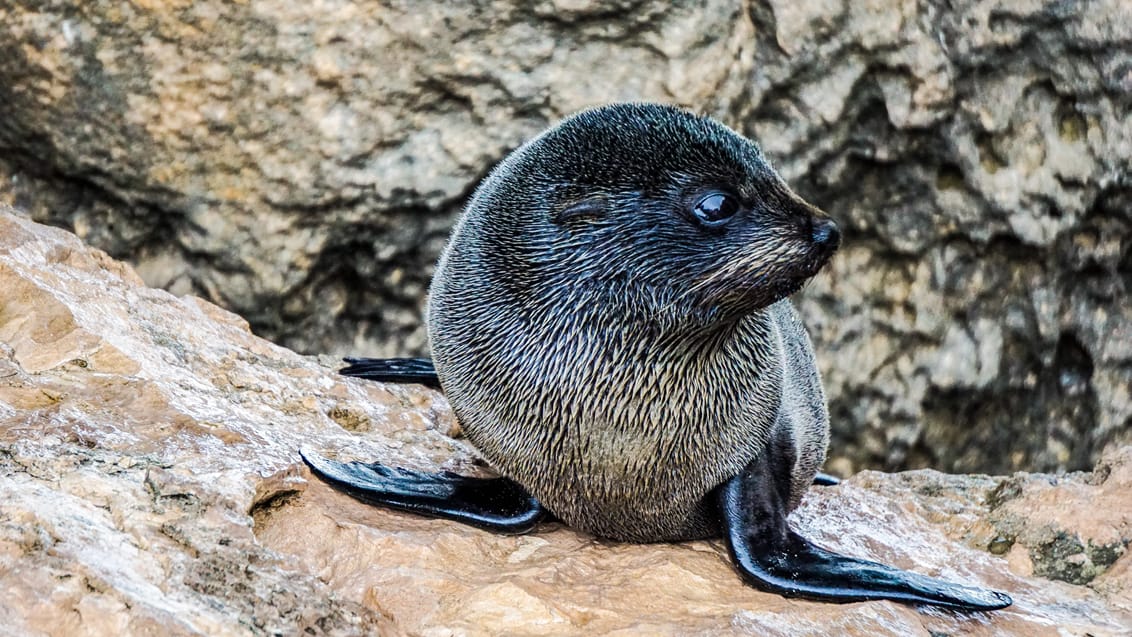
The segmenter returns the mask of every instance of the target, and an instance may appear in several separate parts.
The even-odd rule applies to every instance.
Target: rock
[[[817,1],[754,12],[782,43],[805,41],[783,51],[767,47],[758,65],[775,78],[746,125],[774,151],[779,166],[800,190],[847,225],[843,252],[800,298],[801,311],[814,336],[835,423],[833,453],[845,466],[930,467],[964,471],[1089,469],[1105,445],[1132,437],[1132,302],[1132,188],[1126,159],[1132,152],[1132,7],[1119,1],[1071,5],[1017,2],[908,3],[896,2],[845,3],[839,13],[816,9]]]
[[[150,285],[203,296],[247,317],[257,332],[301,352],[379,356],[426,353],[421,311],[431,271],[453,220],[476,184],[506,152],[576,108],[616,100],[662,100],[694,105],[756,138],[800,193],[830,211],[846,231],[844,251],[799,300],[814,334],[835,420],[833,459],[847,473],[863,467],[934,467],[961,471],[1066,470],[1091,468],[1106,444],[1132,441],[1132,190],[1127,161],[1132,152],[1132,7],[1122,0],[1069,3],[872,0],[868,2],[714,0],[694,9],[657,1],[446,3],[422,10],[419,3],[331,0],[311,5],[281,2],[122,3],[96,0],[75,11],[62,4],[15,1],[0,6],[0,200],[27,209],[34,219],[71,228],[88,242],[130,261]]]
[[[0,624],[13,635],[518,634],[943,635],[1123,635],[1132,625],[1132,446],[1113,449],[1094,472],[1064,475],[950,476],[926,470],[892,475],[865,471],[835,488],[814,488],[791,520],[797,530],[834,550],[1010,592],[1017,604],[1004,612],[970,615],[877,602],[837,605],[786,599],[747,588],[732,571],[720,542],[631,545],[596,540],[555,524],[514,538],[371,507],[332,490],[309,474],[297,457],[299,447],[427,470],[484,471],[467,444],[444,435],[456,424],[441,394],[416,386],[386,385],[339,377],[326,359],[304,357],[252,335],[245,321],[207,302],[145,287],[131,269],[61,230],[38,225],[0,207],[0,487],[0,584],[5,592]]]
[[[676,97],[702,105],[734,99],[742,90],[752,60],[744,47],[754,28],[734,1],[714,0],[699,10],[673,10],[664,2],[625,1],[611,8],[587,3],[499,3],[483,6],[438,4],[423,12],[417,3],[334,0],[309,6],[274,0],[247,4],[208,0],[187,5],[87,3],[80,13],[25,2],[0,6],[0,96],[9,107],[0,134],[0,171],[14,182],[0,190],[39,219],[73,228],[83,239],[133,261],[150,285],[206,295],[249,318],[265,334],[304,351],[411,351],[426,347],[419,312],[434,262],[466,197],[498,158],[564,114],[605,100]],[[608,65],[612,45],[618,64]]]

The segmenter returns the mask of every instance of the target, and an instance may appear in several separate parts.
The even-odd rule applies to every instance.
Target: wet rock
[[[386,385],[338,377],[330,366],[254,337],[243,320],[204,301],[145,287],[131,270],[61,230],[40,226],[0,208],[0,491],[0,585],[6,593],[0,614],[5,629],[19,635],[517,634],[944,635],[1125,635],[1132,624],[1132,562],[1126,548],[1132,535],[1132,447],[1114,449],[1093,472],[1065,475],[955,476],[926,471],[895,474],[864,472],[836,487],[813,488],[791,522],[799,531],[833,550],[1012,593],[1016,604],[1001,612],[971,615],[876,602],[836,605],[784,599],[741,585],[720,542],[632,545],[601,541],[553,524],[530,535],[509,537],[363,505],[311,477],[297,457],[300,447],[427,470],[484,471],[467,445],[445,435],[455,423],[441,394],[416,386]]]

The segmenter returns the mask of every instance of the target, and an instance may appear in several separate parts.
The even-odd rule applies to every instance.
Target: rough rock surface
[[[58,229],[37,225],[0,207],[0,493],[0,635],[357,635],[640,634],[825,635],[1128,635],[1132,618],[1132,447],[1113,448],[1095,472],[1064,475],[950,476],[926,470],[894,475],[865,472],[835,488],[814,488],[792,519],[796,529],[835,550],[1011,592],[1017,603],[1006,611],[976,615],[917,609],[887,602],[835,605],[783,599],[742,586],[718,542],[638,546],[599,541],[554,524],[520,537],[497,536],[459,525],[367,507],[312,478],[297,459],[299,446],[423,469],[482,471],[466,445],[445,435],[457,428],[443,396],[416,386],[385,385],[343,378],[317,359],[303,357],[252,335],[243,320],[204,301],[146,287],[131,269]]]
[[[0,197],[130,262],[150,285],[203,296],[247,317],[257,332],[300,351],[384,355],[424,352],[420,311],[431,270],[454,216],[479,179],[509,150],[571,110],[612,100],[645,99],[693,104],[757,138],[799,192],[832,212],[846,230],[845,250],[799,303],[815,335],[835,420],[832,470],[844,474],[865,466],[990,471],[1088,469],[1108,442],[1132,440],[1132,176],[1132,5],[1124,0],[1065,2],[978,0],[767,1],[713,0],[693,10],[651,0],[429,4],[364,0],[222,2],[52,3],[0,0]]]

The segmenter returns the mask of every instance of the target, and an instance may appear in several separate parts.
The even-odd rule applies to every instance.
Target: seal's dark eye
[[[695,205],[694,212],[697,219],[705,226],[714,227],[722,225],[739,211],[739,205],[735,198],[721,193],[714,193],[703,198]]]

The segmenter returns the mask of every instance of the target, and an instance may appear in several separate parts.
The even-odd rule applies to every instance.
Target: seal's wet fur
[[[829,223],[823,214],[797,197],[773,170],[756,145],[714,120],[665,105],[635,104],[599,108],[575,115],[516,151],[486,179],[472,199],[441,260],[429,295],[428,328],[435,366],[444,389],[469,439],[495,468],[519,483],[567,524],[606,537],[639,542],[718,536],[719,522],[704,497],[716,486],[738,473],[774,438],[785,434],[794,445],[790,500],[793,509],[823,462],[828,438],[828,415],[809,340],[786,298],[831,257],[837,241],[814,241],[815,224]],[[726,192],[740,203],[740,211],[722,227],[704,227],[691,213],[697,202],[712,192]]]

